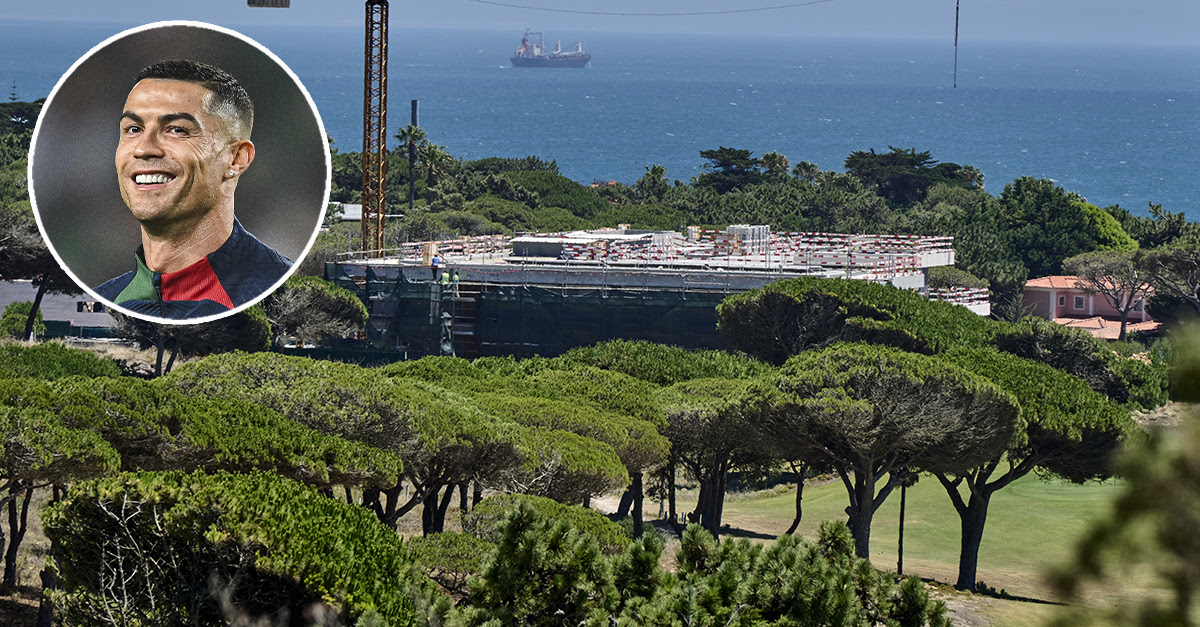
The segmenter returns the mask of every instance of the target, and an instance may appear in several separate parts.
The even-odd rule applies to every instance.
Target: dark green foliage
[[[1020,256],[1001,203],[981,189],[966,189],[943,184],[930,187],[924,200],[908,210],[906,229],[914,234],[952,236],[954,240],[956,267],[987,280],[993,293],[993,304],[1018,295],[1030,273]]]
[[[63,484],[119,470],[120,457],[117,451],[92,430],[68,426],[52,412],[38,408],[21,408],[0,404],[0,480],[13,487],[53,483]]]
[[[1020,426],[1005,453],[1011,461],[1017,463],[1028,460],[1041,469],[1075,482],[1106,478],[1112,475],[1111,457],[1120,443],[1138,431],[1126,409],[1093,390],[1081,379],[1042,363],[989,349],[954,349],[939,358],[985,377],[1013,395],[1021,406]]]
[[[293,276],[262,302],[262,310],[271,326],[276,344],[281,345],[286,338],[296,337],[298,346],[303,346],[305,342],[320,343],[327,337],[344,337],[361,329],[367,324],[368,312],[361,300],[351,292],[315,276]]]
[[[945,350],[953,346],[980,346],[988,344],[996,323],[980,317],[963,307],[944,302],[929,301],[914,292],[872,282],[831,279],[802,278],[773,283],[763,288],[728,297],[717,309],[718,327],[728,347],[774,364],[781,364],[792,355],[835,343],[864,341],[929,354]]]
[[[783,536],[770,545],[753,544],[743,539],[718,542],[697,525],[689,526],[681,538],[681,548],[677,554],[678,570],[674,575],[658,572],[640,573],[639,580],[660,582],[654,595],[623,597],[618,625],[672,626],[681,624],[714,627],[776,625],[803,626],[843,625],[864,627],[870,625],[949,626],[944,604],[930,601],[921,581],[913,576],[897,586],[891,577],[873,569],[868,561],[856,559],[851,553],[820,548],[838,546],[838,536],[849,537],[843,524],[824,526],[816,546],[794,536]],[[632,545],[629,556],[661,549],[647,540],[648,546]]]
[[[54,597],[69,624],[92,625],[169,624],[219,625],[241,616],[300,616],[312,605],[330,605],[340,619],[349,622],[372,611],[393,625],[412,624],[417,618],[416,599],[437,600],[426,584],[412,575],[413,561],[395,534],[362,509],[339,503],[304,486],[264,472],[249,475],[160,473],[139,473],[75,484],[66,500],[51,507],[43,516],[61,587]]]
[[[618,594],[612,584],[609,565],[602,555],[594,538],[580,533],[565,521],[539,515],[533,507],[523,503],[508,515],[500,527],[496,550],[485,563],[479,575],[469,581],[469,603],[458,608],[457,620],[466,625],[572,626],[581,624],[592,615],[602,615],[613,606]]]
[[[550,171],[515,171],[504,174],[504,178],[521,187],[537,194],[538,204],[543,207],[560,207],[581,218],[591,219],[606,208],[607,204],[594,190],[587,188],[572,180]]]
[[[320,486],[335,484],[378,485],[395,481],[404,467],[398,455],[313,431],[262,406],[233,400],[188,397],[154,383],[132,378],[85,379],[76,377],[49,383],[28,379],[0,381],[0,405],[49,411],[57,415],[65,427],[93,432],[113,446],[119,454],[123,470],[247,470],[262,469]]]
[[[159,362],[164,352],[173,354],[168,364],[172,364],[178,356],[198,357],[235,351],[263,351],[270,347],[273,335],[270,321],[259,304],[232,315],[209,322],[185,325],[160,324],[110,311],[114,321],[113,330],[115,335],[133,341],[142,349],[159,348]],[[171,371],[169,365],[164,371]]]
[[[332,172],[330,201],[357,204],[361,199],[362,175],[361,167],[362,163],[361,154],[356,152],[348,153],[343,153],[333,150],[331,156]]]
[[[17,301],[8,304],[0,316],[0,337],[7,337],[19,339],[29,339],[24,337],[27,320],[33,308],[33,303],[29,301]],[[34,333],[35,337],[44,335],[46,329],[40,309],[35,316]]]
[[[929,269],[928,287],[932,289],[951,289],[955,288],[966,289],[985,289],[989,287],[989,281],[953,266],[937,266]]]
[[[1109,207],[1104,210],[1112,215],[1121,224],[1123,228],[1138,244],[1141,249],[1151,249],[1170,244],[1186,234],[1195,232],[1200,226],[1195,223],[1188,223],[1185,213],[1172,213],[1163,209],[1162,205],[1150,203],[1148,209],[1150,217],[1136,215],[1118,206]]]
[[[535,156],[528,156],[521,158],[508,158],[494,157],[481,159],[473,161],[467,161],[462,164],[462,169],[467,172],[478,172],[486,174],[498,174],[517,171],[544,171],[558,174],[557,163],[553,160],[546,162]]]
[[[1200,316],[1191,302],[1180,296],[1168,292],[1164,293],[1157,293],[1145,303],[1146,312],[1155,320],[1169,326],[1174,326],[1189,322],[1200,320]]]
[[[443,532],[412,538],[407,541],[407,548],[419,565],[425,570],[426,574],[447,592],[456,595],[466,595],[468,577],[480,571],[483,563],[496,548],[494,544],[465,532]]]
[[[1021,177],[1006,186],[999,200],[1005,211],[1006,230],[1011,231],[1016,252],[1033,277],[1059,274],[1064,259],[1086,252],[1097,250],[1133,250],[1138,246],[1113,216],[1099,208],[1089,204],[1076,194],[1064,190],[1048,180]]]
[[[608,563],[600,557],[594,541],[562,522],[555,522],[525,504],[512,512],[498,530],[500,541],[479,577],[470,581],[471,594],[450,618],[451,624],[480,625],[491,619],[505,625],[672,626],[841,625],[859,627],[881,624],[909,626],[947,626],[946,607],[930,601],[921,581],[912,577],[897,586],[891,577],[873,569],[868,561],[854,558],[845,524],[824,524],[817,545],[789,535],[766,547],[743,540],[719,542],[697,525],[689,526],[682,536],[676,573],[664,572],[659,566],[663,541],[653,534],[631,543]]]
[[[14,101],[0,102],[0,135],[8,135],[12,134],[19,135],[24,132],[33,130],[35,126],[42,107],[45,102],[45,97],[31,102]],[[6,165],[6,161],[0,161],[0,165]]]
[[[724,194],[734,189],[744,190],[751,186],[759,184],[763,179],[759,161],[753,157],[750,150],[727,148],[722,146],[717,149],[700,151],[700,156],[710,162],[703,165],[705,172],[696,178],[695,186],[711,189],[719,194]]]
[[[24,377],[51,380],[72,376],[93,377],[119,377],[122,371],[114,362],[100,358],[87,351],[69,348],[60,343],[48,342],[29,346],[23,346],[16,344],[0,344],[0,379],[9,379]]]
[[[1172,343],[1175,347],[1177,357],[1173,360],[1171,372],[1172,385],[1175,392],[1175,399],[1181,402],[1200,403],[1200,325],[1192,324],[1176,331],[1172,337]]]
[[[686,224],[686,216],[674,208],[659,204],[650,205],[622,205],[608,208],[596,215],[592,221],[594,226],[615,228],[620,224],[629,224],[633,229],[682,231]]]
[[[377,371],[351,365],[270,354],[233,354],[216,355],[182,368],[167,378],[166,385],[191,394],[246,401],[267,407],[307,427],[401,456],[404,460],[405,478],[415,487],[408,502],[398,503],[399,484],[390,489],[394,493],[384,506],[371,505],[385,522],[392,524],[405,513],[445,487],[478,478],[492,478],[521,468],[526,463],[536,465],[553,454],[552,442],[541,436],[531,449],[522,449],[521,435],[516,426],[484,412],[462,397],[437,386],[414,380],[388,378]],[[573,456],[581,456],[586,449],[570,442]],[[612,454],[612,462],[623,476],[623,470]]]
[[[990,349],[952,349],[938,358],[987,378],[1014,396],[1020,404],[1021,412],[1018,427],[1006,450],[965,470],[936,473],[961,519],[959,574],[956,587],[975,590],[978,559],[990,501],[993,494],[1030,472],[1056,476],[1078,483],[1107,478],[1113,474],[1112,459],[1114,452],[1137,433],[1128,411],[1090,388],[1082,379],[1044,364]],[[966,491],[959,489],[965,483]]]
[[[849,174],[859,179],[866,187],[875,191],[895,206],[907,207],[923,199],[927,189],[936,184],[946,184],[960,187],[983,189],[983,175],[973,167],[963,167],[953,163],[937,163],[927,151],[917,153],[915,148],[905,149],[890,147],[890,153],[878,154],[873,150],[852,152],[843,163]]]
[[[609,445],[629,472],[638,472],[661,463],[665,459],[669,443],[656,429],[654,424],[612,411],[607,411],[577,400],[543,398],[492,393],[481,393],[473,397],[485,409],[522,425],[571,432]]]
[[[1200,318],[1200,230],[1194,230],[1170,244],[1156,249],[1139,251],[1135,259],[1138,264],[1148,272],[1157,294],[1168,295],[1181,299],[1192,305],[1196,316]]]
[[[499,543],[503,533],[501,524],[515,512],[524,507],[533,509],[544,519],[565,523],[578,533],[593,538],[605,554],[614,554],[624,549],[630,541],[630,537],[620,526],[594,510],[577,506],[560,503],[551,499],[521,494],[493,495],[483,500],[468,513],[463,514],[463,530],[478,538],[493,543]]]
[[[1016,324],[1002,328],[995,336],[996,346],[1002,351],[1043,363],[1081,378],[1093,389],[1120,403],[1129,403],[1149,410],[1167,401],[1167,382],[1164,375],[1165,365],[1155,362],[1148,364],[1134,360],[1120,358],[1100,341],[1083,331],[1031,316],[1023,319]]]
[[[665,434],[671,442],[671,462],[683,467],[700,485],[696,509],[690,518],[715,535],[720,532],[727,479],[730,472],[749,466],[766,464],[772,460],[772,447],[761,437],[760,426],[779,402],[778,393],[771,385],[757,379],[693,379],[662,389],[658,397],[666,415]]]
[[[762,428],[786,460],[804,459],[830,464],[847,488],[850,505],[847,510],[859,557],[868,558],[872,515],[906,474],[898,471],[963,472],[1004,452],[1013,435],[1019,410],[1014,398],[983,378],[931,357],[868,344],[839,344],[817,351],[806,351],[787,360],[775,385],[788,396],[777,412],[767,414]],[[888,480],[877,490],[876,485],[886,473]]]
[[[767,373],[771,368],[764,363],[722,351],[701,350],[690,351],[677,347],[641,341],[613,340],[586,347],[579,347],[549,361],[567,366],[584,365],[619,372],[656,385],[663,386],[699,378],[745,378]]]

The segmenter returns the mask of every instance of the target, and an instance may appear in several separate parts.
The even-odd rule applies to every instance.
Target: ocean
[[[851,151],[898,147],[929,151],[935,160],[979,167],[993,195],[1018,176],[1045,177],[1101,206],[1118,205],[1142,215],[1151,202],[1200,222],[1200,48],[1013,44],[960,42],[956,88],[952,43],[931,41],[670,36],[589,33],[583,43],[593,60],[585,69],[516,69],[507,62],[521,39],[521,32],[419,31],[401,29],[392,21],[389,64],[389,136],[409,122],[410,100],[419,99],[420,124],[430,138],[458,158],[535,156],[556,161],[562,174],[582,183],[614,180],[630,185],[653,163],[666,166],[668,178],[686,181],[704,171],[699,151],[723,146],[751,150],[756,156],[772,151],[837,172]],[[361,147],[362,85],[362,34],[360,28],[238,27],[289,64],[310,92],[337,150],[356,151]],[[76,58],[105,38],[135,24],[60,23],[0,20],[0,89],[25,101],[46,96]]]

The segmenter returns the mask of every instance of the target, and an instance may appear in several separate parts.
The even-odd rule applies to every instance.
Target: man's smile
[[[170,182],[176,178],[174,174],[157,171],[155,172],[149,172],[135,173],[132,178],[134,183],[140,188],[151,189],[156,189]]]

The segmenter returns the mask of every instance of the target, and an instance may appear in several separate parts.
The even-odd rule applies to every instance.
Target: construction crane
[[[365,0],[364,102],[363,106],[362,187],[362,248],[368,257],[380,257],[383,247],[383,221],[386,214],[386,179],[387,167],[386,150],[388,27],[388,0]],[[289,8],[291,0],[247,0],[248,7],[271,8]]]

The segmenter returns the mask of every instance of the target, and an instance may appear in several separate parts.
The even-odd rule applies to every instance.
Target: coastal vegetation
[[[1157,208],[1145,219],[1119,208],[1099,209],[1049,181],[1021,177],[992,197],[974,167],[940,163],[912,149],[855,152],[841,174],[726,147],[702,153],[710,167],[692,182],[669,181],[658,165],[632,185],[581,186],[538,158],[454,162],[410,130],[390,169],[397,195],[413,181],[415,210],[389,228],[389,240],[580,226],[770,223],[776,229],[954,235],[960,264],[944,281],[991,285],[1000,315],[989,319],[888,286],[813,278],[784,282],[728,298],[716,312],[729,351],[693,351],[625,339],[577,348],[555,358],[428,358],[382,366],[361,366],[280,354],[281,343],[355,332],[366,320],[361,302],[313,277],[294,278],[260,307],[209,325],[165,329],[119,319],[121,334],[157,356],[153,376],[136,377],[106,359],[56,344],[0,344],[0,506],[6,510],[3,587],[14,590],[38,513],[49,542],[42,577],[43,620],[83,625],[292,621],[330,625],[768,625],[946,625],[949,613],[924,581],[885,570],[873,537],[898,488],[938,497],[941,545],[958,532],[955,588],[983,592],[977,575],[989,567],[985,522],[1057,512],[1030,512],[1013,492],[1042,476],[1056,490],[1113,477],[1120,507],[1087,532],[1074,560],[1054,581],[1066,599],[1141,558],[1151,565],[1150,593],[1115,608],[1179,625],[1194,620],[1195,565],[1195,428],[1146,434],[1132,416],[1174,401],[1195,403],[1200,348],[1185,323],[1156,349],[1133,358],[1080,332],[1020,315],[1009,299],[1028,276],[1090,261],[1097,250],[1148,271],[1159,288],[1196,308],[1194,225]],[[23,186],[23,157],[0,146],[7,197],[0,199],[0,268],[7,278],[36,278],[52,289]],[[754,526],[730,494],[739,486],[788,484],[782,524]],[[339,200],[355,200],[354,155],[335,154],[334,188]],[[811,472],[830,507],[810,509],[801,526],[800,497]],[[312,253],[314,260],[351,241],[348,227],[335,225]],[[623,497],[610,519],[586,507],[612,495]],[[1069,538],[1051,543],[1057,556],[1075,553]],[[660,501],[662,516],[647,516],[646,499]],[[36,304],[6,317],[36,317]],[[1138,554],[1120,553],[1131,537]]]

